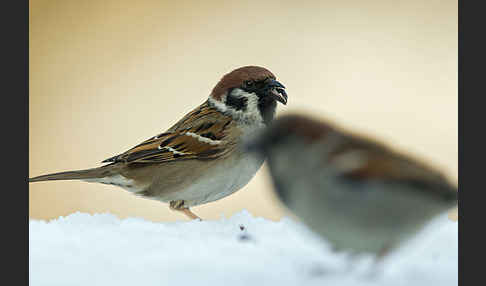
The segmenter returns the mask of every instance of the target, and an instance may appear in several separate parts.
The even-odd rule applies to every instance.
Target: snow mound
[[[341,285],[415,285],[458,285],[458,224],[447,219],[447,213],[433,221],[420,234],[389,256],[384,262],[378,275],[370,275],[373,264],[370,256],[360,257],[351,261],[346,253],[334,253],[326,242],[309,231],[300,223],[286,217],[277,222],[253,216],[245,210],[229,218],[222,218],[216,221],[187,221],[164,223],[156,223],[137,218],[120,219],[110,214],[99,214],[93,215],[78,213],[47,222],[32,219],[29,224],[29,277],[31,286],[108,285],[199,285]]]

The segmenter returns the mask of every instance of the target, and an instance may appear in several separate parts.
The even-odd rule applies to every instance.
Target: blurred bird
[[[450,184],[441,173],[412,158],[401,154],[380,143],[342,130],[330,124],[298,115],[287,115],[277,119],[255,139],[247,143],[247,149],[258,153],[266,157],[276,193],[285,206],[295,214],[314,231],[329,241],[336,250],[345,250],[352,254],[372,253],[378,261],[387,253],[405,239],[417,232],[433,217],[457,205],[457,188]]]
[[[141,143],[123,153],[102,161],[109,164],[97,168],[57,173],[30,178],[28,182],[35,182],[51,180],[80,180],[119,186],[137,195],[169,203],[171,209],[181,211],[192,219],[200,218],[190,211],[190,207],[218,200],[231,194],[245,186],[261,166],[264,160],[250,155],[241,148],[242,142],[256,131],[266,127],[274,118],[277,102],[287,104],[287,95],[284,87],[268,69],[256,66],[244,66],[224,75],[214,88],[205,102],[189,113],[168,130]]]

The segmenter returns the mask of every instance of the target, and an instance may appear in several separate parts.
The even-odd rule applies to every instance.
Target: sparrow
[[[433,217],[457,205],[458,194],[457,188],[450,183],[443,174],[416,159],[398,152],[375,140],[342,129],[328,122],[323,122],[297,114],[291,114],[278,118],[266,129],[246,144],[246,149],[266,158],[271,179],[278,199],[308,227],[329,242],[335,251],[346,251],[353,256],[370,252],[378,261],[402,242],[416,233]]]
[[[166,131],[148,139],[125,152],[102,161],[107,164],[96,168],[56,173],[29,178],[28,182],[36,182],[52,180],[79,180],[118,186],[139,196],[168,203],[170,208],[183,213],[192,219],[201,219],[191,211],[190,207],[212,202],[232,194],[246,185],[263,164],[264,159],[254,157],[242,148],[244,142],[256,132],[265,128],[273,120],[278,102],[286,105],[287,99],[285,88],[268,69],[257,66],[244,66],[224,75],[212,90],[207,100],[189,113]]]

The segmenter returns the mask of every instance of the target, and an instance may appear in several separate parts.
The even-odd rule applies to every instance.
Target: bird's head
[[[287,102],[287,95],[284,87],[269,70],[262,67],[254,66],[246,66],[234,70],[224,76],[213,89],[210,95],[209,100],[221,111],[232,115],[235,119],[250,122],[255,121],[259,121],[267,124],[271,122],[274,117],[277,101],[285,105]]]

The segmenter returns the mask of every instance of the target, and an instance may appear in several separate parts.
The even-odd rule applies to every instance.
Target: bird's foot
[[[184,200],[178,200],[176,201],[171,201],[169,205],[170,209],[175,210],[173,211],[178,211],[183,213],[192,220],[197,219],[201,221],[203,220],[198,216],[192,212],[191,212],[189,208],[184,206]]]

